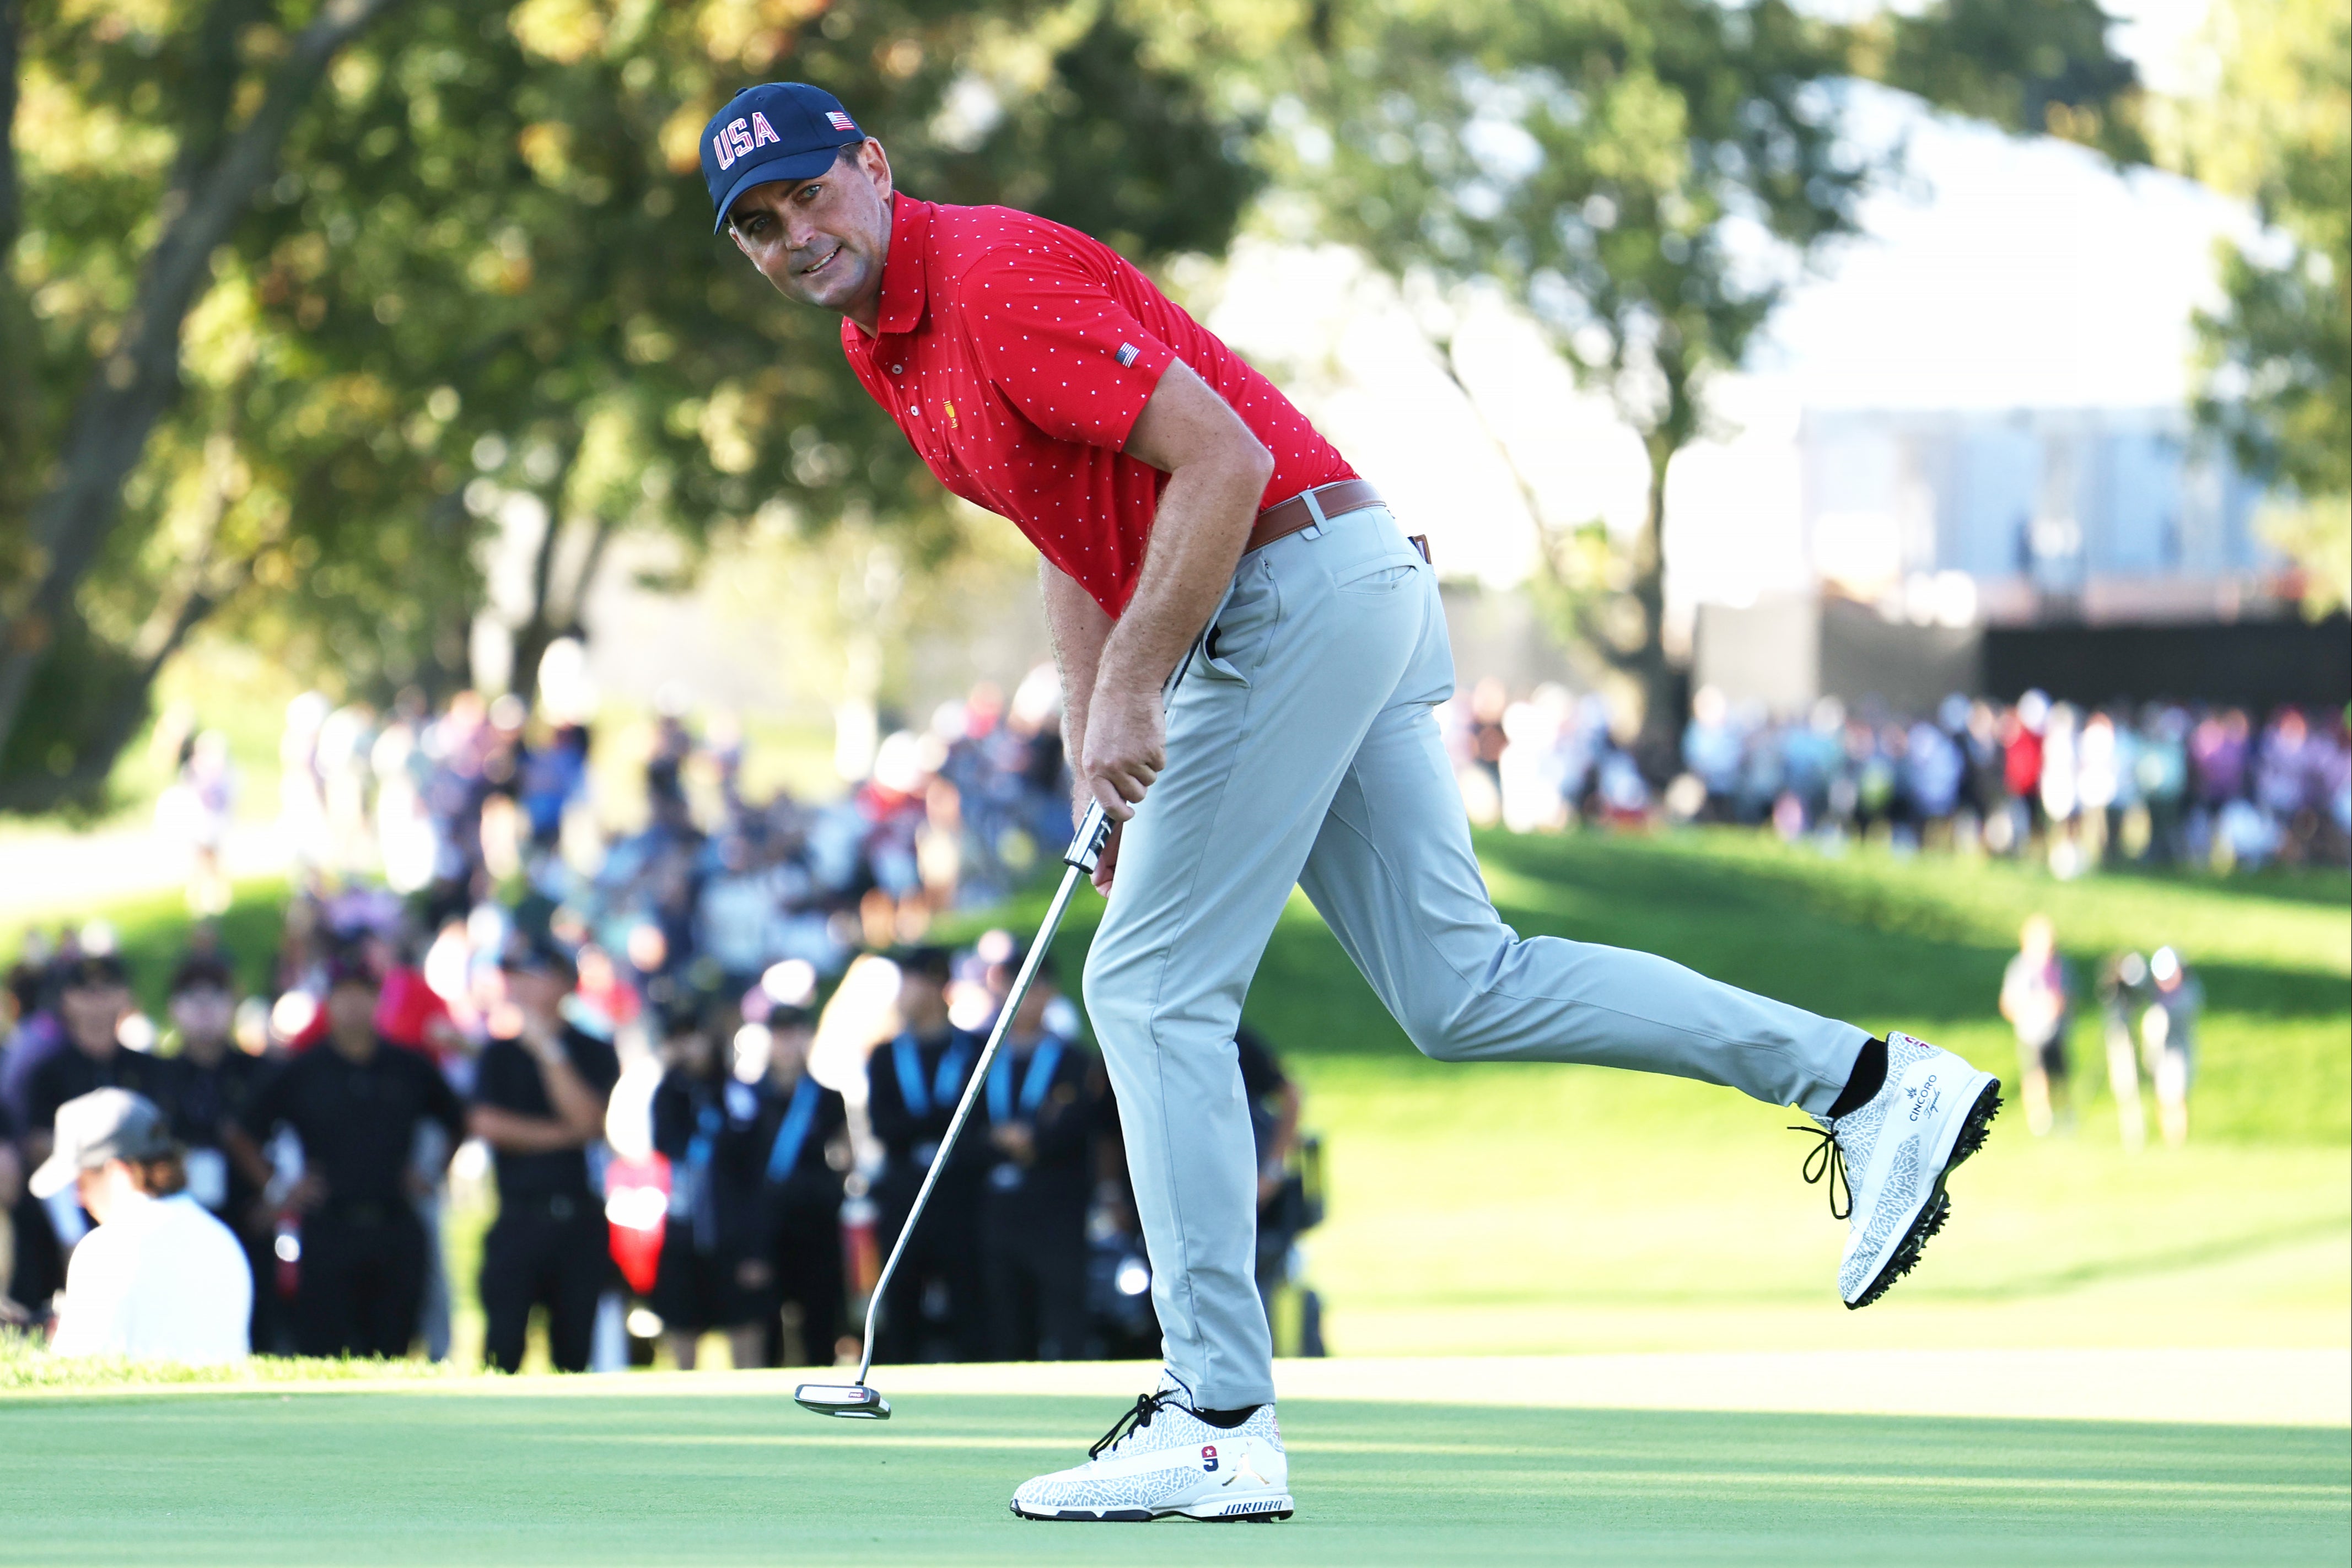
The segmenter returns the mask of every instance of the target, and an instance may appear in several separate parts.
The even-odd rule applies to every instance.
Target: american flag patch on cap
[[[1116,351],[1115,358],[1121,368],[1132,367],[1139,356],[1139,350],[1134,345],[1122,342]]]
[[[855,123],[845,113],[839,110],[827,111],[826,119],[835,130],[845,131],[850,131],[856,129]]]

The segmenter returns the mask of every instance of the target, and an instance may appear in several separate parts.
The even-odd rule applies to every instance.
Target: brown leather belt
[[[1318,520],[1307,505],[1307,495],[1313,495],[1325,520],[1382,503],[1377,490],[1365,480],[1352,479],[1322,486],[1266,508],[1259,514],[1244,549],[1245,554],[1314,525]]]

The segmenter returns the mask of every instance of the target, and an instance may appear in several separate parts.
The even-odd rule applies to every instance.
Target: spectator
[[[186,1195],[232,1229],[245,1249],[252,1277],[251,1345],[261,1350],[279,1349],[282,1326],[271,1284],[275,1270],[270,1218],[261,1203],[262,1188],[231,1153],[234,1128],[270,1072],[271,1063],[236,1048],[230,1037],[236,1013],[236,982],[229,967],[217,958],[194,954],[184,960],[172,979],[167,1012],[177,1041],[180,1073],[173,1130],[183,1147]]]
[[[20,1216],[19,1205],[33,1201],[26,1197],[23,1168],[16,1149],[18,1135],[13,1114],[4,1102],[0,1102],[0,1325],[16,1326],[29,1322],[34,1315],[21,1301],[16,1270],[18,1235],[29,1218]]]
[[[764,1149],[758,1145],[761,1102],[756,1091],[732,1075],[721,1042],[732,1035],[733,1009],[709,1006],[673,1009],[665,1028],[665,1072],[651,1103],[653,1143],[670,1164],[670,1207],[651,1302],[678,1368],[697,1366],[700,1336],[716,1329],[728,1333],[736,1364],[755,1364],[761,1348],[764,1273],[755,1247]]]
[[[2063,1105],[2067,1097],[2068,1073],[2066,1041],[2072,1002],[2071,988],[2063,960],[2056,951],[2053,925],[2046,915],[2037,914],[2028,918],[2021,930],[2021,951],[2008,962],[2000,995],[2000,1010],[2014,1030],[2018,1042],[2021,1088],[2031,1132],[2037,1136],[2048,1135],[2053,1124],[2053,1103]]]
[[[847,1110],[841,1093],[819,1084],[806,1069],[814,1037],[813,1018],[798,1008],[777,1008],[768,1018],[763,1103],[753,1147],[764,1151],[759,1245],[749,1283],[762,1301],[763,1360],[767,1364],[831,1364],[839,1354],[845,1286],[841,1213],[851,1157]]]
[[[2137,951],[2114,956],[2102,966],[2098,986],[2103,1031],[2111,1091],[2117,1108],[2121,1141],[2126,1150],[2137,1151],[2145,1145],[2146,1125],[2141,1096],[2139,1058],[2134,1032],[2136,1015],[2146,1007],[2147,961]]]
[[[257,1184],[282,1186],[285,1207],[299,1218],[299,1279],[293,1307],[296,1343],[304,1354],[404,1357],[418,1329],[427,1274],[426,1236],[413,1202],[430,1187],[414,1170],[412,1156],[423,1124],[442,1127],[451,1148],[464,1134],[464,1107],[428,1057],[382,1040],[373,1029],[379,989],[375,974],[348,956],[331,963],[327,980],[325,1047],[298,1055],[265,1083],[238,1120],[232,1147]],[[260,1152],[281,1125],[293,1131],[302,1158],[299,1176],[274,1171]]]
[[[877,1207],[877,1242],[886,1252],[894,1243],[939,1148],[981,1046],[977,1037],[950,1024],[946,997],[950,956],[941,947],[920,947],[906,953],[900,960],[899,1034],[875,1050],[867,1064],[869,1121],[886,1156],[874,1193]],[[963,1139],[930,1197],[924,1226],[907,1249],[877,1338],[877,1356],[894,1362],[983,1359],[989,1333],[975,1236],[984,1150],[978,1139]]]
[[[2005,841],[1990,845],[1999,852],[2022,854],[2039,821],[2044,758],[2043,731],[2049,718],[2051,706],[2045,693],[2029,689],[2007,715],[2001,727],[2003,753],[2003,784],[2009,802],[2008,827],[1999,837]]]
[[[1291,1202],[1291,1160],[1298,1148],[1303,1096],[1261,1037],[1245,1027],[1236,1032],[1236,1048],[1244,1096],[1249,1102],[1258,1162],[1258,1246],[1255,1264],[1257,1290],[1272,1319],[1276,1291],[1290,1278],[1292,1251],[1299,1232],[1306,1228],[1307,1218]]]
[[[54,1118],[62,1103],[101,1087],[118,1087],[143,1094],[171,1115],[177,1106],[178,1063],[126,1048],[121,1041],[124,1024],[133,1014],[127,972],[112,955],[91,955],[68,963],[58,984],[62,1038],[31,1071],[26,1083],[26,1155],[36,1164],[47,1157]],[[80,1226],[68,1207],[52,1203],[51,1213],[69,1216],[58,1239],[68,1247],[79,1239]]]
[[[2194,1071],[2194,1038],[2203,989],[2171,946],[2159,947],[2147,962],[2151,989],[2142,1019],[2142,1042],[2158,1103],[2159,1126],[2167,1145],[2179,1146],[2186,1142],[2189,1128],[2189,1097]]]
[[[224,859],[235,803],[236,782],[226,737],[215,729],[190,736],[180,747],[178,773],[158,800],[155,821],[159,835],[184,847],[188,864],[187,902],[190,911],[199,916],[217,915],[229,906],[230,888]]]
[[[982,1093],[988,1167],[980,1208],[980,1250],[992,1329],[992,1359],[1006,1361],[1078,1359],[1087,1339],[1086,1221],[1091,1185],[1090,1149],[1095,1123],[1088,1086],[1094,1071],[1089,1054],[1048,1024],[1058,994],[1049,955],[1041,955],[1036,977],[1008,1028]]]
[[[512,1374],[522,1364],[529,1315],[534,1305],[546,1309],[550,1358],[558,1372],[583,1372],[589,1364],[598,1303],[612,1273],[602,1207],[591,1177],[587,1150],[601,1140],[607,1103],[621,1069],[613,1047],[562,1019],[560,1005],[576,979],[570,958],[552,940],[517,938],[502,961],[512,1015],[499,1020],[479,1058],[467,1127],[492,1150],[499,1196],[499,1216],[484,1240],[478,1289],[486,1321],[484,1361],[495,1369]]]
[[[163,1112],[142,1095],[108,1087],[69,1100],[57,1111],[52,1152],[30,1179],[33,1192],[43,1199],[73,1192],[99,1228],[74,1249],[53,1349],[61,1355],[123,1355],[205,1364],[245,1359],[253,1282],[236,1239],[184,1191],[184,1168]]]

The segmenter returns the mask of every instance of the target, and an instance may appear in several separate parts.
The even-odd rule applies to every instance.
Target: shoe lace
[[[1164,1396],[1156,1394],[1139,1396],[1134,1406],[1121,1415],[1101,1438],[1093,1444],[1088,1450],[1089,1459],[1097,1458],[1127,1437],[1148,1427],[1156,1414],[1167,1401]]]
[[[1814,1135],[1821,1141],[1809,1152],[1801,1169],[1803,1178],[1809,1186],[1827,1180],[1829,1207],[1833,1218],[1849,1219],[1853,1211],[1852,1187],[1842,1147],[1837,1142],[1832,1128],[1814,1124],[1789,1126],[1790,1131]],[[1839,1188],[1845,1188],[1844,1207],[1840,1207]]]

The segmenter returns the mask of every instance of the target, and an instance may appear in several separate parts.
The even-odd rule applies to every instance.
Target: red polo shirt
[[[897,194],[875,336],[845,319],[841,335],[849,363],[939,479],[956,494],[1013,520],[1055,566],[1079,583],[1114,617],[1132,595],[1165,474],[1120,450],[1167,365],[1179,358],[1232,405],[1276,460],[1261,507],[1355,473],[1284,395],[1110,248],[1064,225],[1010,209],[934,204]]]

